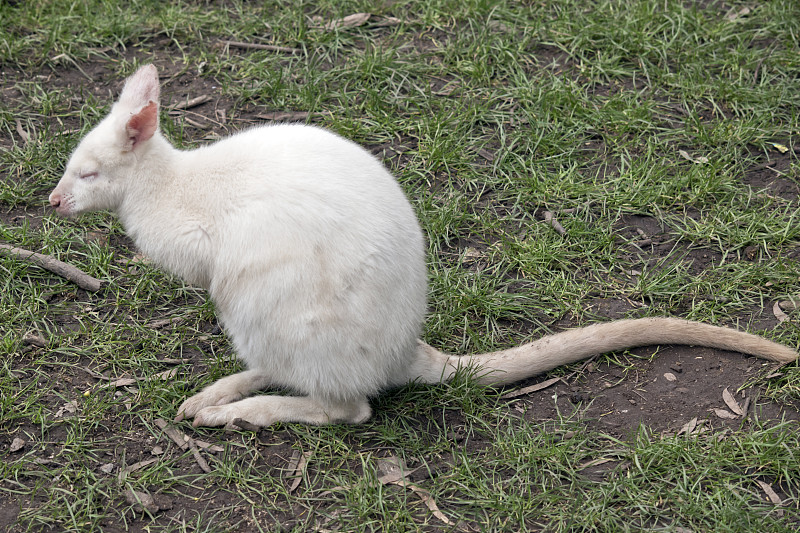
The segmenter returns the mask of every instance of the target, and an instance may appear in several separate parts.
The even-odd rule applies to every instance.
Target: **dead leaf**
[[[103,473],[110,474],[112,473],[115,467],[116,466],[112,463],[106,463],[100,467],[100,469]]]
[[[155,320],[150,322],[145,325],[145,327],[153,329],[159,329],[168,326],[173,325],[177,325],[183,323],[186,319],[183,317],[174,317],[170,318]]]
[[[68,402],[58,409],[55,415],[56,418],[60,418],[67,414],[71,414],[77,412],[77,400],[73,400]]]
[[[152,514],[158,512],[160,508],[150,494],[133,490],[129,488],[125,492],[125,497],[129,504],[136,506],[143,510],[147,511]]]
[[[475,248],[471,247],[467,247],[464,251],[463,256],[463,263],[471,263],[485,258],[485,256],[482,252]]]
[[[772,504],[778,505],[782,505],[783,502],[779,496],[770,485],[760,480],[755,480],[758,484],[765,493],[769,499]]]
[[[800,296],[793,295],[788,297],[788,299],[778,302],[782,310],[789,311],[794,310],[800,307]]]
[[[683,150],[679,150],[679,155],[685,159],[691,162],[699,164],[704,164],[709,162],[708,158],[703,156],[693,157],[687,152]]]
[[[694,432],[698,424],[698,419],[699,418],[695,417],[688,422],[678,431],[677,435],[684,434],[689,435]]]
[[[144,254],[140,253],[136,253],[129,261],[123,259],[122,262],[125,263],[129,262],[132,264],[151,264],[152,260]]]
[[[86,239],[87,241],[96,243],[101,246],[104,246],[108,244],[108,233],[104,231],[86,231]]]
[[[489,162],[492,162],[495,158],[495,154],[488,150],[484,148],[476,148],[478,149],[473,148],[482,158]]]
[[[461,83],[457,81],[455,82],[451,82],[442,87],[440,90],[432,92],[434,95],[441,96],[450,96],[456,89],[460,88]]]
[[[110,382],[105,386],[112,387],[116,388],[128,386],[136,383],[138,379],[132,378],[123,377]]]
[[[361,26],[367,22],[372,15],[368,13],[354,13],[343,18],[330,21],[321,28],[330,31],[336,29],[343,29]]]
[[[677,377],[673,373],[669,372],[667,372],[663,375],[666,380],[670,382],[674,382],[677,381]]]
[[[121,469],[118,477],[120,482],[122,482],[126,479],[129,474],[134,472],[158,461],[158,457],[138,462]]]
[[[740,418],[738,416],[725,409],[715,408],[713,410],[716,416],[722,419],[727,419],[732,420]]]
[[[577,467],[577,470],[580,471],[593,466],[598,466],[610,462],[616,461],[616,459],[610,458],[599,458],[597,459],[591,460]]]
[[[177,358],[162,358],[164,359],[159,359],[159,362],[166,364],[180,364],[186,362],[186,360],[185,359]],[[208,340],[208,336],[201,336],[196,339],[203,341]]]
[[[18,437],[15,437],[9,447],[9,452],[13,453],[18,451],[22,449],[26,443],[26,441]]]
[[[30,142],[30,134],[26,131],[24,129],[19,118],[15,119],[16,127],[17,132],[24,142],[26,144]]]
[[[396,456],[391,456],[384,458],[379,458],[377,461],[379,476],[377,480],[383,484],[395,484],[407,488],[419,496],[422,501],[435,517],[448,525],[454,524],[441,511],[433,498],[429,492],[408,481],[407,476],[417,469],[409,470],[404,461]]]
[[[784,313],[778,301],[773,306],[773,313],[777,320],[779,325],[780,324],[787,320],[790,317],[785,313]]]
[[[563,236],[567,233],[564,227],[560,223],[554,216],[552,212],[548,211],[543,212],[544,217],[544,221],[553,227],[555,231],[559,234]]]
[[[728,22],[733,22],[748,15],[752,12],[751,8],[745,6],[740,9],[736,12],[735,8],[730,10],[724,17]]]
[[[744,416],[744,411],[726,387],[723,391],[722,396],[725,403],[732,412],[740,416]]]
[[[386,27],[393,26],[401,24],[402,21],[398,18],[390,16],[386,16],[371,25],[373,27]]]
[[[152,379],[156,379],[167,380],[172,379],[178,372],[178,368],[174,368],[169,370],[161,372],[153,376],[152,375]]]
[[[401,480],[404,480],[413,470],[409,471],[404,461],[396,456],[392,455],[392,456],[377,459],[377,469],[379,474],[378,481],[382,484],[396,483]]]
[[[301,482],[306,469],[307,461],[312,454],[312,452],[302,452],[295,450],[289,464],[289,470],[294,473],[289,477],[293,478],[288,488],[289,494],[296,490]]]
[[[144,467],[154,463],[159,459],[153,458],[149,459],[135,463],[129,466],[124,469],[127,473],[131,473],[136,471]]]
[[[502,395],[500,399],[508,399],[517,397],[532,392],[534,392],[548,388],[556,383],[561,380],[560,376],[555,378],[552,378],[539,383],[510,392]]]
[[[431,494],[427,491],[413,484],[409,483],[404,485],[420,497],[422,501],[431,512],[436,517],[444,523],[448,525],[454,524],[441,512]]]

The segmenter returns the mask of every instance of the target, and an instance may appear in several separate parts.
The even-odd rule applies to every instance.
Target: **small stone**
[[[673,373],[669,372],[665,373],[664,372],[664,377],[667,381],[672,382],[673,382],[677,381],[677,377]]]
[[[24,335],[22,339],[23,344],[43,348],[47,346],[47,340],[40,335],[31,332]]]

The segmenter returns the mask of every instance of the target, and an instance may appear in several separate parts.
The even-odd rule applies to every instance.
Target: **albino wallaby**
[[[192,418],[195,426],[227,425],[238,418],[263,427],[281,421],[317,424],[366,421],[372,413],[367,399],[384,389],[412,382],[436,383],[450,379],[460,366],[477,367],[480,382],[495,384],[511,383],[599,353],[652,344],[690,344],[733,350],[780,362],[794,361],[798,354],[790,348],[744,332],[672,318],[621,320],[558,333],[519,347],[493,353],[461,357],[447,355],[418,340],[425,315],[427,286],[423,235],[410,204],[389,172],[363,148],[323,129],[302,125],[258,126],[197,150],[177,151],[159,132],[159,82],[156,68],[148,64],[129,77],[111,112],[78,145],[49,201],[57,212],[68,217],[92,210],[113,210],[141,251],[162,267],[208,290],[222,322],[247,370],[220,380],[183,402],[176,419]],[[267,386],[289,389],[297,396],[245,396]]]

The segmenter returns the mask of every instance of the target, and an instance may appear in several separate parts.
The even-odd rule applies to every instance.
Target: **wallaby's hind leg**
[[[193,426],[219,426],[231,424],[239,418],[258,426],[269,426],[278,422],[296,422],[319,425],[340,422],[357,424],[365,421],[371,417],[371,409],[366,398],[347,402],[325,402],[309,397],[269,396],[257,396],[224,405],[206,407],[194,415]]]
[[[217,406],[231,403],[243,398],[251,392],[262,389],[270,384],[268,374],[258,369],[251,369],[222,378],[186,400],[180,406],[175,421],[180,421],[186,418],[192,418],[203,409],[212,406]]]

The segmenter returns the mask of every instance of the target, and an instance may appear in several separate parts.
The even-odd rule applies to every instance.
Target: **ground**
[[[164,128],[176,143],[187,146],[205,143],[253,124],[282,120],[316,122],[355,138],[399,175],[431,241],[431,317],[425,340],[450,351],[496,348],[594,321],[666,313],[742,328],[790,343],[798,336],[788,298],[796,292],[798,245],[791,223],[800,199],[792,124],[785,126],[785,136],[731,143],[731,152],[711,153],[715,123],[742,119],[734,104],[698,101],[687,104],[637,78],[593,78],[574,54],[547,42],[528,48],[528,70],[550,70],[585,86],[593,105],[611,107],[638,91],[654,97],[624,110],[631,115],[650,105],[658,107],[658,136],[674,135],[682,152],[652,180],[687,180],[636,205],[638,189],[657,189],[643,177],[622,181],[651,154],[648,145],[629,142],[628,122],[593,124],[571,159],[588,181],[566,193],[571,162],[531,170],[530,191],[540,191],[538,172],[560,175],[544,185],[546,197],[518,200],[525,194],[522,183],[503,184],[516,148],[503,139],[515,129],[563,119],[512,111],[499,126],[474,119],[481,143],[470,147],[469,171],[497,176],[490,184],[470,180],[461,160],[448,162],[449,143],[435,144],[410,127],[385,135],[343,118],[371,108],[354,106],[377,96],[356,94],[351,108],[300,107],[296,101],[241,96],[199,56],[182,57],[174,35],[156,32],[150,41],[98,52],[90,60],[2,61],[3,130],[0,139],[6,187],[0,197],[0,240],[76,263],[105,281],[102,290],[93,294],[23,262],[3,259],[10,296],[23,295],[17,313],[11,300],[3,299],[7,358],[3,366],[0,454],[8,464],[0,493],[0,531],[165,531],[350,530],[465,530],[580,529],[531,495],[565,493],[552,507],[570,508],[569,477],[616,487],[637,479],[638,458],[684,439],[705,450],[752,441],[784,450],[800,419],[796,369],[714,349],[676,346],[646,347],[596,358],[499,390],[484,390],[462,375],[452,385],[407,387],[373,399],[374,420],[361,427],[311,428],[290,424],[240,431],[194,429],[171,421],[180,399],[239,367],[204,293],[165,275],[143,258],[108,214],[70,222],[53,217],[46,204],[66,154],[121,87],[120,71],[137,62],[154,62],[161,73]],[[783,457],[748,459],[746,452],[731,451],[724,457],[745,457],[724,474],[758,479],[749,496],[773,523],[790,530],[798,524],[796,465]],[[635,528],[701,526],[713,523],[715,510],[695,515],[670,510],[670,489],[637,487],[653,510],[634,515]],[[462,21],[420,24],[411,48],[424,52],[451,38]],[[457,102],[462,78],[432,75],[427,97]],[[731,212],[760,210],[764,227],[714,211],[731,193]],[[232,57],[243,70],[253,51],[217,44],[202,52]],[[716,189],[696,177],[715,154],[721,165]],[[412,473],[386,482],[384,466],[398,458]],[[529,501],[504,507],[492,518],[492,497],[514,501],[516,491]],[[403,118],[419,114],[400,99],[391,106]],[[607,227],[598,244],[584,244],[594,225]],[[537,150],[544,162],[567,135]],[[643,469],[641,479],[670,475],[666,459],[663,471]],[[781,114],[797,110],[792,99],[775,103]],[[563,234],[545,221],[547,212],[566,228]],[[22,337],[32,331],[45,339],[43,347]],[[623,513],[629,503],[611,504],[605,513]],[[333,70],[339,63],[326,57],[319,68]],[[181,109],[181,104],[201,95],[206,101]],[[781,38],[751,46],[779,48]],[[709,485],[725,485],[727,478],[709,477]],[[460,491],[477,477],[488,483]],[[386,37],[391,24],[370,30]],[[686,129],[696,120],[695,145]],[[760,62],[748,74],[767,75]],[[621,190],[633,191],[621,201],[614,196]],[[586,519],[601,529],[604,518]],[[566,285],[572,276],[588,284]],[[41,156],[48,141],[58,146]]]

